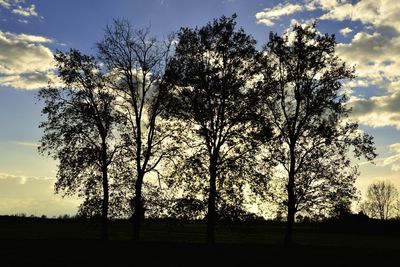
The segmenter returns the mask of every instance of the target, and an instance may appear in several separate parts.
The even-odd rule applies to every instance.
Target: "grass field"
[[[204,245],[205,235],[205,225],[200,224],[166,223],[147,222],[143,227],[142,242],[138,244],[130,241],[131,224],[125,221],[110,223],[110,241],[104,242],[98,240],[100,228],[98,223],[69,220],[33,220],[0,222],[0,266],[166,266],[400,266],[400,235],[396,233],[347,233],[322,230],[318,225],[297,225],[294,234],[297,245],[291,248],[284,248],[282,244],[284,224],[218,225],[217,230],[217,246],[210,248]]]

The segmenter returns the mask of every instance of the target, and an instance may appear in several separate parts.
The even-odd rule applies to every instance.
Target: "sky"
[[[54,160],[37,154],[37,143],[41,135],[38,125],[44,119],[40,115],[42,104],[36,98],[37,91],[55,76],[53,56],[56,50],[67,51],[72,47],[88,54],[96,54],[95,44],[102,39],[105,27],[115,18],[127,18],[136,28],[151,27],[152,35],[162,38],[182,27],[192,27],[205,25],[209,21],[222,15],[230,16],[234,13],[238,14],[237,23],[256,39],[260,48],[265,44],[271,31],[281,33],[295,23],[309,23],[316,20],[319,32],[336,35],[338,56],[347,63],[356,67],[357,78],[345,84],[353,111],[352,118],[359,122],[361,129],[374,136],[379,155],[373,164],[362,161],[353,161],[360,165],[360,175],[356,184],[363,194],[369,184],[378,180],[391,181],[400,191],[400,2],[396,0],[316,0],[284,1],[257,0],[83,0],[0,0],[0,214],[16,214],[20,213],[53,216],[76,213],[79,200],[55,195],[53,187],[57,168]]]

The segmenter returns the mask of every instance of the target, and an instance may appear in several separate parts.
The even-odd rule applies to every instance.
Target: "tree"
[[[336,200],[351,199],[355,194],[354,182],[357,175],[357,168],[351,167],[347,152],[352,147],[356,158],[363,156],[371,161],[376,155],[372,137],[358,130],[358,125],[348,120],[350,109],[346,106],[347,98],[341,89],[342,81],[353,78],[354,70],[346,66],[335,54],[335,40],[334,36],[319,34],[314,24],[305,26],[298,25],[282,36],[271,33],[269,42],[264,48],[264,55],[260,61],[262,77],[260,82],[260,86],[263,105],[261,111],[266,121],[270,121],[273,128],[274,137],[269,144],[271,165],[277,165],[282,175],[276,178],[285,183],[286,197],[283,202],[287,210],[287,222],[285,236],[285,245],[292,245],[292,231],[296,212],[319,210],[328,206]]]
[[[112,164],[108,168],[109,178],[109,203],[108,218],[129,218],[132,214],[132,205],[131,201],[133,197],[133,183],[130,157],[127,156],[126,144],[121,137],[121,133],[118,128],[118,138],[117,142],[121,144],[119,151],[114,155]],[[80,205],[78,209],[77,216],[85,218],[92,218],[101,217],[102,211],[101,207],[102,199],[102,185],[98,181],[94,181],[90,184],[87,184],[85,190],[82,194],[85,199]]]
[[[60,87],[52,86],[40,90],[38,95],[39,99],[44,101],[45,105],[41,114],[47,116],[47,120],[43,122],[39,126],[44,132],[40,142],[39,153],[51,155],[59,161],[57,176],[57,181],[55,185],[56,192],[63,192],[67,195],[77,194],[87,197],[88,190],[102,190],[102,195],[96,205],[100,205],[102,220],[102,239],[108,239],[108,233],[109,188],[110,178],[109,167],[112,165],[121,147],[116,140],[115,131],[121,122],[119,114],[114,107],[114,97],[108,89],[106,79],[94,58],[82,54],[76,50],[72,50],[68,53],[56,52],[55,59],[61,83]]]
[[[398,198],[395,203],[394,206],[394,216],[398,221],[400,218],[400,199]]]
[[[189,145],[187,170],[194,175],[185,175],[192,178],[191,186],[197,186],[200,190],[204,189],[203,182],[207,182],[206,189],[208,197],[207,202],[207,243],[212,245],[215,241],[216,205],[217,198],[221,197],[222,188],[226,189],[226,197],[234,197],[238,191],[242,191],[240,185],[243,173],[248,172],[248,166],[252,166],[258,147],[255,141],[252,122],[254,117],[257,98],[252,89],[253,69],[256,52],[254,39],[244,33],[243,29],[236,30],[235,14],[229,18],[224,16],[209,23],[204,27],[192,29],[183,27],[178,34],[178,42],[175,49],[175,54],[169,63],[166,73],[167,80],[171,88],[171,103],[170,114],[176,118],[186,123],[189,133],[182,136]],[[234,181],[238,183],[238,187],[228,185]],[[195,181],[196,177],[203,179],[199,182]]]
[[[180,198],[176,200],[175,200],[169,211],[170,215],[174,218],[186,220],[198,220],[204,218],[204,213],[206,205],[204,202],[194,198]]]
[[[169,151],[174,149],[168,147],[168,137],[171,132],[167,125],[159,126],[162,121],[160,114],[164,111],[165,101],[164,70],[169,58],[172,41],[172,37],[168,38],[167,43],[162,43],[151,37],[148,29],[135,30],[127,20],[114,20],[112,25],[107,26],[103,40],[97,44],[100,57],[114,78],[113,89],[122,100],[119,105],[128,119],[131,130],[130,137],[132,141],[131,149],[132,153],[131,157],[135,163],[134,208],[133,220],[134,224],[133,240],[139,240],[140,226],[145,212],[142,193],[144,178],[149,172],[157,172],[157,167],[161,160],[166,157]]]
[[[363,211],[369,216],[374,218],[378,218],[382,220],[386,220],[393,216],[396,216],[396,203],[398,196],[398,191],[395,187],[391,182],[379,181],[370,185],[367,190],[366,200],[363,204]]]

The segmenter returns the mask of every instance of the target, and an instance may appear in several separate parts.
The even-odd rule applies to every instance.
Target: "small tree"
[[[351,167],[347,152],[352,146],[356,157],[364,156],[371,161],[375,156],[372,138],[358,130],[356,123],[349,122],[347,118],[350,110],[346,105],[347,99],[341,89],[341,81],[352,78],[354,70],[346,66],[335,54],[335,40],[334,36],[318,34],[314,24],[307,26],[295,26],[283,36],[271,33],[270,40],[264,49],[264,54],[260,62],[263,77],[260,84],[263,105],[261,111],[266,121],[270,121],[273,127],[274,137],[269,144],[270,156],[270,164],[278,166],[280,175],[275,178],[285,183],[286,197],[283,202],[287,209],[287,223],[285,237],[285,244],[289,246],[292,242],[292,231],[296,212],[301,211],[310,212],[327,208],[337,200],[350,199],[356,194],[354,184],[358,169]]]
[[[400,220],[400,199],[398,198],[395,203],[394,206],[394,215],[397,220]]]
[[[200,189],[200,195],[205,188],[208,196],[207,203],[207,241],[210,245],[215,242],[216,202],[223,197],[221,189],[225,187],[226,197],[235,197],[238,191],[242,191],[241,187],[232,186],[233,181],[240,183],[245,176],[240,176],[246,171],[246,166],[251,166],[257,153],[257,146],[253,136],[253,127],[252,123],[257,99],[252,88],[252,84],[256,51],[254,39],[244,33],[243,29],[236,30],[235,15],[229,18],[224,16],[200,28],[182,28],[178,34],[178,43],[175,50],[175,54],[167,68],[167,79],[172,89],[171,95],[174,100],[171,106],[170,113],[176,118],[186,123],[190,132],[181,138],[188,138],[189,147],[188,170],[195,175],[186,175],[192,179],[191,186]],[[202,186],[205,180],[206,188]]]
[[[398,191],[395,187],[391,182],[379,181],[370,185],[367,190],[366,200],[363,202],[362,207],[363,212],[369,216],[374,218],[378,218],[382,220],[386,220],[397,215],[396,212],[396,202],[398,198]]]
[[[114,108],[114,97],[108,89],[106,79],[94,58],[82,54],[75,49],[67,53],[57,52],[55,59],[62,84],[60,88],[53,86],[39,90],[38,99],[45,101],[45,105],[41,113],[48,118],[38,126],[45,131],[40,141],[39,153],[51,155],[59,162],[55,189],[57,193],[62,192],[66,195],[77,194],[86,198],[88,190],[96,189],[96,195],[99,195],[98,190],[102,192],[97,208],[101,210],[102,222],[102,239],[108,239],[108,233],[107,221],[109,206],[109,187],[110,180],[109,169],[121,147],[116,143],[115,130],[121,122],[119,114]]]
[[[197,199],[193,198],[180,198],[175,200],[173,205],[171,207],[169,212],[171,216],[178,219],[189,220],[196,220],[203,219],[204,217],[204,212],[206,209],[206,203]]]
[[[151,37],[148,29],[135,30],[127,20],[114,20],[113,24],[107,26],[103,40],[97,44],[100,58],[106,65],[109,71],[114,77],[113,89],[120,98],[120,107],[129,122],[131,130],[129,137],[131,141],[131,157],[135,163],[134,170],[135,183],[134,188],[134,199],[133,203],[134,209],[133,219],[134,223],[133,239],[139,240],[140,226],[145,213],[142,189],[145,175],[151,172],[157,172],[157,165],[174,149],[167,140],[172,131],[171,127],[162,123],[161,115],[164,111],[166,96],[164,81],[164,70],[169,58],[172,41],[171,36],[164,44]]]

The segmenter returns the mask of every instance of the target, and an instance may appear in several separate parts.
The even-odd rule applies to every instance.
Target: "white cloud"
[[[346,36],[350,33],[354,31],[350,28],[348,27],[347,27],[344,28],[339,31],[343,36]]]
[[[4,180],[13,179],[19,180],[18,184],[26,184],[27,181],[32,180],[47,180],[54,181],[55,179],[56,178],[46,177],[41,177],[29,176],[21,174],[12,174],[8,173],[0,172],[0,180]]]
[[[34,4],[33,3],[30,7],[26,7],[18,6],[12,10],[12,13],[26,17],[34,16],[38,16],[38,13],[36,12],[36,8]]]
[[[366,98],[351,97],[349,103],[352,108],[352,115],[355,119],[361,123],[372,127],[376,127],[393,126],[400,130],[400,90],[392,94],[381,96],[377,96]]]
[[[329,10],[331,10],[346,1],[334,0],[310,0],[306,5],[306,9],[310,11],[312,11],[316,9]]]
[[[266,8],[261,11],[256,13],[257,24],[264,24],[268,26],[273,26],[276,20],[278,20],[283,16],[287,16],[296,13],[306,11],[313,11],[317,9],[330,10],[339,6],[342,5],[345,0],[312,0],[307,2],[304,5],[291,3],[279,4],[271,8]]]
[[[345,27],[338,32],[345,36],[353,32],[355,33],[350,43],[337,44],[336,51],[339,57],[350,66],[355,66],[357,79],[346,83],[344,88],[351,96],[350,104],[354,109],[353,115],[360,123],[374,127],[393,126],[400,130],[400,92],[400,5],[399,0],[361,0],[357,1],[345,0],[305,0],[303,5],[290,3],[282,4],[266,9],[256,14],[257,22],[272,26],[281,16],[293,14],[297,12],[314,11],[323,11],[319,19],[326,20],[342,21],[346,20],[361,23],[360,28],[353,28]],[[374,87],[380,90],[380,95],[368,98],[364,97],[361,88],[368,88]],[[292,19],[291,25],[298,24],[298,20]],[[352,90],[351,87],[358,87],[357,91]]]
[[[359,21],[365,24],[371,24],[377,27],[385,26],[394,27],[400,30],[400,16],[397,15],[400,13],[400,5],[398,0],[361,0],[353,4],[351,3],[343,3],[327,8],[328,12],[321,17],[321,19],[332,20],[337,20],[341,21],[346,20]]]
[[[400,130],[400,106],[400,15],[400,7],[399,0],[361,0],[357,1],[343,0],[307,0],[303,5],[288,3],[265,9],[256,14],[257,22],[272,26],[282,16],[293,14],[297,12],[314,11],[318,10],[323,12],[319,19],[340,21],[347,20],[361,23],[361,29],[356,32],[350,42],[338,44],[336,50],[339,57],[350,66],[355,66],[357,79],[345,83],[345,90],[351,95],[354,91],[350,87],[367,88],[372,86],[380,89],[380,96],[365,98],[359,91],[357,96],[353,95],[350,103],[354,111],[354,117],[358,119],[360,123],[374,127],[393,126]],[[345,36],[353,32],[356,28],[345,27],[338,32]],[[291,25],[299,23],[296,19],[291,19]]]
[[[341,5],[329,10],[329,12],[321,16],[321,19],[328,20],[337,20],[342,21],[346,19],[350,19],[350,20],[354,18],[355,21],[355,16],[351,15],[353,14],[353,9],[354,9],[352,4],[347,3],[342,5]]]
[[[37,148],[38,147],[38,143],[34,142],[28,142],[16,141],[12,143],[14,143],[14,144],[22,146]]]
[[[0,84],[17,88],[32,89],[39,88],[46,85],[48,80],[52,75],[54,68],[54,64],[53,55],[50,49],[43,44],[52,42],[52,40],[48,38],[40,36],[23,34],[17,34],[0,31]]]
[[[352,88],[357,87],[368,87],[370,85],[370,81],[367,79],[353,79],[355,80],[351,80],[345,83],[344,82],[344,86]]]
[[[342,59],[351,64],[356,65],[358,77],[366,77],[370,79],[374,82],[374,85],[378,85],[382,79],[396,80],[400,74],[400,35],[393,36],[376,31],[372,33],[360,32],[355,35],[350,43],[346,44],[339,44],[337,47],[337,52]]]
[[[30,22],[28,20],[24,19],[18,19],[18,22],[25,24],[28,24]]]
[[[63,198],[59,195],[54,195],[54,186],[55,178],[45,177],[36,177],[17,173],[15,174],[0,172],[0,214],[8,214],[25,213],[28,215],[33,214],[37,215],[46,214],[51,216],[68,213],[72,215],[76,213],[78,205],[81,202],[76,198]]]
[[[359,78],[351,85],[359,87],[375,86],[379,88],[383,91],[383,95],[368,98],[352,97],[350,104],[353,106],[353,116],[362,124],[375,127],[393,126],[400,130],[400,35],[394,32],[389,34],[381,29],[371,33],[363,32],[357,33],[349,44],[339,44],[337,48],[337,52],[342,59],[349,64],[356,66],[356,72]]]
[[[10,9],[11,5],[8,0],[0,0],[0,6],[1,6],[8,9],[9,7]]]
[[[362,0],[353,4],[347,3],[339,5],[328,10],[321,18],[332,20],[344,20],[359,21],[364,26],[362,30],[354,35],[350,43],[338,45],[337,50],[338,55],[347,63],[356,66],[356,72],[359,79],[355,80],[354,86],[373,86],[381,89],[381,95],[368,98],[353,97],[350,104],[353,106],[354,116],[360,123],[374,127],[393,126],[400,130],[400,17],[396,14],[400,14],[400,3],[396,0]]]
[[[3,33],[8,37],[20,42],[24,42],[39,43],[52,43],[53,41],[52,39],[41,36],[36,35],[20,34],[14,34],[7,32]]]
[[[30,22],[26,18],[33,17],[38,17],[43,20],[43,16],[39,16],[38,12],[37,12],[35,4],[27,5],[25,5],[25,0],[0,0],[0,9],[1,7],[7,10],[13,14],[24,17],[24,19],[19,19],[16,21],[26,24]]]
[[[390,166],[392,171],[400,171],[400,143],[395,143],[388,146],[389,150],[392,155],[382,159],[382,163],[379,164],[382,166]]]
[[[46,86],[49,80],[55,80],[58,78],[53,74],[54,73],[50,71],[48,72],[39,72],[34,74],[24,75],[14,75],[0,76],[0,85],[12,87],[17,89],[21,89],[32,90],[44,87]]]
[[[258,25],[259,24],[264,24],[268,26],[272,26],[275,24],[274,21],[279,19],[280,17],[289,15],[294,13],[303,11],[304,9],[305,8],[301,5],[297,4],[285,3],[287,4],[277,4],[279,5],[272,7],[274,8],[267,8],[260,12],[256,13],[255,17],[256,17]]]

